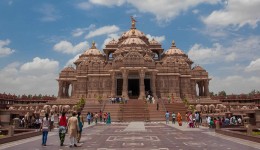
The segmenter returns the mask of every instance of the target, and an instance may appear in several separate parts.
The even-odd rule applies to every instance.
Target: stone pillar
[[[199,82],[198,83],[199,95],[197,96],[202,96],[202,88],[201,81]]]
[[[111,86],[112,86],[111,89],[111,97],[115,97],[116,95],[115,91],[116,93],[116,84],[115,80],[116,82],[115,78],[115,74],[117,74],[113,71],[112,73],[111,71],[111,83],[112,81]]]
[[[71,90],[71,97],[75,96],[74,95],[74,83],[72,81],[71,86],[72,89]]]
[[[204,83],[204,92],[205,96],[209,97],[209,80],[205,80]]]
[[[129,99],[128,94],[128,70],[124,69],[122,71],[123,82],[122,97],[126,98],[124,99]]]
[[[68,98],[69,96],[68,92],[69,88],[69,86],[66,82],[65,91],[65,97]]]
[[[60,82],[59,80],[59,85],[58,94],[58,98],[62,98],[63,87],[61,86],[63,85],[61,80]]]
[[[151,80],[152,78],[152,83],[151,90],[152,88],[153,97],[156,99],[158,99],[156,92],[156,76],[157,72],[153,72],[151,73],[152,77]]]
[[[143,100],[145,97],[145,87],[144,83],[145,71],[142,69],[139,70],[140,85],[140,92],[138,100]]]

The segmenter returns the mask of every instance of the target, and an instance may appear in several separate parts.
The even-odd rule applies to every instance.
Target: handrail
[[[109,101],[107,100],[103,100],[102,107],[101,108],[101,112],[104,112],[105,107],[107,102]]]
[[[163,99],[160,99],[160,103],[161,102],[163,107],[166,113],[166,111],[167,111],[165,106],[164,101]]]

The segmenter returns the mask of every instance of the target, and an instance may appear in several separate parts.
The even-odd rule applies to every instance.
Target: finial
[[[92,43],[92,47],[90,48],[95,49],[96,48],[94,40]]]
[[[131,24],[131,29],[136,29],[135,25],[137,21],[135,19],[132,15],[131,17],[131,21],[132,25]]]
[[[172,43],[172,47],[176,47],[175,42],[173,39]]]

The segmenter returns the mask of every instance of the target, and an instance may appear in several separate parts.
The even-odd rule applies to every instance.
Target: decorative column
[[[69,84],[67,83],[66,82],[65,91],[65,97],[68,98],[69,96],[68,92],[69,88]]]
[[[62,85],[63,85],[62,81],[59,81],[59,85],[58,94],[58,98],[62,98],[63,89]]]
[[[116,96],[115,89],[116,89],[115,82],[116,84],[115,79],[115,74],[116,74],[113,70],[111,73],[111,83],[112,81],[111,85],[112,83],[111,92],[111,97],[115,97]]]
[[[128,70],[124,69],[122,69],[123,84],[122,95],[123,98],[125,99],[129,99],[128,94]]]
[[[208,98],[209,94],[209,80],[205,80],[204,83],[204,92],[205,96],[207,96]]]
[[[198,82],[199,92],[199,96],[204,96],[202,95],[203,93],[202,82],[200,82],[202,81]]]
[[[153,97],[156,99],[158,99],[156,92],[156,76],[157,72],[154,71],[151,73],[152,77],[152,83],[151,90],[152,88]]]
[[[145,97],[145,88],[144,81],[145,73],[144,69],[140,69],[139,71],[140,83],[140,92],[138,100],[143,100]]]

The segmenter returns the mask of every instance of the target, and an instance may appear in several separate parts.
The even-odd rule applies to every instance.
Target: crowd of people
[[[58,129],[60,142],[60,146],[64,146],[64,142],[67,132],[70,142],[70,147],[77,147],[77,143],[79,143],[81,138],[82,131],[84,124],[84,119],[80,112],[72,112],[71,116],[69,118],[68,115],[70,115],[64,112],[59,116],[58,114]],[[42,132],[42,146],[46,146],[47,139],[48,135],[48,132],[52,130],[54,127],[54,114],[49,115],[47,112],[44,117],[38,119],[39,121],[39,128]],[[110,113],[102,113],[101,110],[98,114],[98,112],[94,113],[96,114],[88,112],[86,118],[86,122],[87,122],[89,126],[90,124],[95,122],[96,125],[98,122],[103,122],[107,124],[111,124],[111,118]]]
[[[200,125],[202,125],[206,126],[210,128],[215,128],[218,123],[221,126],[219,127],[223,127],[231,125],[242,125],[242,120],[240,116],[235,116],[229,117],[231,116],[225,117],[216,117],[206,116],[204,123],[201,115],[200,112],[193,112],[195,113],[190,112],[186,112],[185,117],[187,125],[187,127],[192,128],[199,128]],[[178,111],[177,116],[173,111],[171,115],[168,111],[165,113],[166,123],[168,125],[171,117],[172,123],[173,124],[175,124],[176,119],[180,127],[181,125],[182,127],[182,122],[183,120],[181,115]]]

